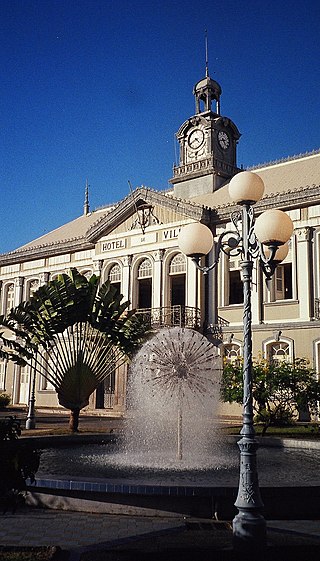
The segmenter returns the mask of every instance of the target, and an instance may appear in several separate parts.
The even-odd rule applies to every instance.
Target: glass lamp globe
[[[178,238],[178,244],[181,250],[186,256],[191,257],[197,257],[205,255],[209,253],[213,246],[213,236],[211,231],[206,225],[199,223],[193,223],[183,227],[179,233]]]
[[[273,260],[274,261],[278,263],[282,262],[287,256],[289,251],[289,247],[288,243],[282,244],[284,245],[279,246],[274,255]],[[267,247],[265,250],[265,254],[267,258],[270,256],[270,249]]]
[[[264,185],[263,181],[260,176],[255,173],[248,171],[242,171],[236,175],[232,178],[229,184],[229,194],[231,199],[238,204],[254,204],[262,198],[264,191]]]
[[[256,236],[261,243],[266,245],[275,244],[281,245],[286,243],[290,238],[293,232],[294,227],[291,218],[283,211],[276,209],[271,209],[262,213],[256,220],[254,228]]]

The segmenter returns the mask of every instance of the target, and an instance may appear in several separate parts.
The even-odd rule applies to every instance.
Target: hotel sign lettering
[[[123,239],[116,239],[118,240],[114,240],[105,242],[102,243],[102,250],[103,252],[108,251],[112,251],[120,249],[125,249],[126,245],[125,240]]]
[[[163,231],[163,240],[168,240],[177,238],[181,229],[180,227],[176,227],[178,228],[174,228],[168,229]]]

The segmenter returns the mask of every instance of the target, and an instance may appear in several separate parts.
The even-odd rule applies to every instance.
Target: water
[[[39,470],[37,474],[38,478],[51,476],[65,478],[98,479],[111,480],[109,479],[125,480],[139,484],[189,485],[206,486],[238,486],[239,452],[236,443],[227,445],[227,456],[220,459],[220,465],[207,464],[205,469],[198,469],[182,466],[180,470],[168,463],[167,467],[155,469],[154,467],[144,465],[144,456],[133,458],[120,452],[115,444],[97,445],[73,445],[68,447],[50,448],[43,450]],[[260,447],[257,454],[259,479],[260,486],[291,486],[320,485],[320,449],[264,448]]]
[[[122,454],[132,459],[132,464],[142,463],[149,468],[182,467],[186,468],[199,467],[204,468],[212,465],[212,452],[217,463],[225,455],[216,420],[219,410],[220,372],[220,359],[217,355],[217,349],[204,337],[191,329],[170,328],[161,330],[146,343],[139,352],[130,368],[127,395],[127,406],[128,410],[124,431],[125,437],[121,448]]]
[[[219,399],[220,361],[215,347],[204,337],[195,331],[178,328],[162,329],[146,343],[138,353],[130,369],[128,385],[127,416],[125,423],[124,437],[118,444],[77,446],[43,450],[38,477],[50,476],[88,479],[123,480],[137,484],[164,485],[237,486],[239,475],[239,449],[235,443],[230,444],[221,436],[216,419],[219,413]],[[320,485],[319,469],[320,463],[320,450],[307,450],[268,448],[260,448],[258,452],[258,468],[260,485],[272,486],[305,485]]]

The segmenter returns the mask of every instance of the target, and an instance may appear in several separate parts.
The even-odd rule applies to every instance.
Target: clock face
[[[188,138],[188,143],[189,147],[193,150],[197,150],[202,144],[204,140],[204,134],[202,130],[200,129],[194,129],[190,134]]]
[[[228,134],[224,131],[219,131],[218,136],[218,141],[221,148],[225,150],[229,147],[230,143],[230,140]]]

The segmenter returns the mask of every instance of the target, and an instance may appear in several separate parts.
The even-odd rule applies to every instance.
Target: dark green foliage
[[[30,445],[18,439],[21,433],[20,421],[13,416],[0,419],[0,454],[1,458],[0,467],[0,501],[4,512],[10,508],[14,512],[19,503],[23,501],[26,491],[26,480],[35,481],[35,475],[39,466],[40,456],[40,452],[36,450]]]
[[[252,392],[254,403],[254,409],[256,413],[256,420],[263,423],[266,430],[269,425],[281,425],[292,424],[298,417],[300,411],[307,411],[316,412],[317,403],[320,399],[320,385],[314,370],[310,368],[308,360],[302,358],[298,358],[292,363],[286,361],[278,362],[271,362],[261,359],[253,362],[253,379]],[[222,401],[233,402],[242,403],[243,397],[243,385],[242,360],[232,363],[224,363],[221,390]]]
[[[89,279],[79,273],[76,269],[72,269],[69,274],[62,274],[38,289],[29,301],[21,304],[12,310],[7,318],[2,318],[4,326],[15,335],[18,347],[14,349],[14,358],[29,364],[55,387],[60,404],[78,413],[72,417],[76,419],[80,410],[88,404],[89,397],[101,382],[132,356],[147,335],[149,329],[141,316],[132,311],[128,311],[129,302],[122,302],[123,297],[109,281],[99,286],[100,278],[94,275]]]

